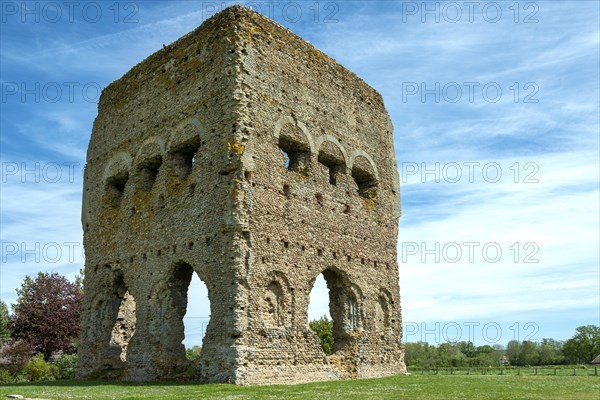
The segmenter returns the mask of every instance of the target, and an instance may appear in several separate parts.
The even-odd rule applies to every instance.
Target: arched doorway
[[[210,301],[208,295],[208,290],[206,284],[199,278],[198,274],[194,273],[191,279],[188,290],[188,300],[185,314],[183,318],[184,328],[184,338],[183,343],[186,350],[186,358],[190,361],[194,361],[198,359],[201,350],[203,346],[203,341],[210,318]]]
[[[330,267],[326,269],[313,281],[310,295],[309,310],[309,321],[313,321],[310,317],[314,317],[315,313],[323,313],[322,316],[317,318],[319,320],[323,318],[331,320],[331,334],[333,341],[331,351],[331,355],[344,348],[353,338],[357,331],[362,330],[363,320],[362,294],[359,288],[350,282],[348,275],[336,268]],[[327,352],[327,346],[324,342],[324,338],[319,334],[325,354]],[[328,314],[324,312],[324,301],[327,301],[328,307]],[[324,294],[323,282],[327,289],[327,295]]]

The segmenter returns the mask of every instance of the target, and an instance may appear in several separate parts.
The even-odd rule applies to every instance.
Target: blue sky
[[[437,342],[453,339],[505,344],[510,339],[570,338],[578,325],[600,324],[599,220],[599,69],[599,1],[483,1],[475,2],[345,1],[279,2],[243,2],[291,29],[364,79],[382,94],[395,128],[395,147],[401,179],[402,211],[398,248],[405,340]],[[25,275],[52,270],[73,278],[83,264],[80,218],[82,177],[86,148],[97,109],[98,91],[152,53],[198,26],[204,19],[231,2],[162,1],[104,2],[24,2],[1,2],[1,156],[2,160],[0,297],[10,304]],[[188,345],[198,344],[208,312],[205,287],[194,280],[186,321]],[[319,279],[309,311],[314,318],[327,312],[326,289]]]

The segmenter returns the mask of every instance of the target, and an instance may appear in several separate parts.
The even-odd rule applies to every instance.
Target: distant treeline
[[[506,346],[496,344],[492,346],[488,345],[476,346],[471,342],[454,342],[432,345],[425,342],[405,343],[405,362],[408,366],[426,368],[461,367],[493,367],[506,365],[521,366],[553,365],[589,363],[600,354],[600,327],[592,325],[578,327],[574,336],[566,341],[559,341],[552,339],[544,339],[540,341],[509,341]]]

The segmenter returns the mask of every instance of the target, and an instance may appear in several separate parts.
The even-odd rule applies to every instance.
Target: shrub
[[[25,366],[25,364],[31,360],[35,353],[32,345],[24,341],[17,341],[4,345],[0,351],[0,358],[3,362],[2,368],[6,370],[14,376],[18,372]]]
[[[23,376],[27,378],[30,381],[41,381],[54,380],[58,373],[58,368],[55,366],[45,361],[42,354],[38,354],[30,361],[24,367],[21,372]]]
[[[70,355],[62,354],[54,363],[54,365],[57,369],[56,379],[75,379],[77,372],[77,355],[75,354]]]
[[[6,384],[11,383],[15,380],[14,379],[12,375],[8,370],[4,369],[0,369],[0,384]]]

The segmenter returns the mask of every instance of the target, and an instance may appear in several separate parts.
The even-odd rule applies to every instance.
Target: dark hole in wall
[[[145,160],[140,166],[140,180],[142,188],[146,191],[151,191],[152,188],[157,178],[159,171],[161,165],[163,161],[162,156],[158,155]]]
[[[376,197],[377,192],[376,192],[378,183],[376,177],[374,166],[365,156],[360,155],[354,159],[351,174],[357,186],[358,192],[359,195],[364,198],[368,198],[372,199]]]
[[[284,135],[282,134],[279,138],[279,147],[284,156],[286,169],[290,171],[302,172],[306,172],[310,159],[310,149],[308,143],[300,141],[298,138]]]
[[[109,196],[109,200],[112,206],[119,207],[123,196],[126,184],[129,179],[129,173],[126,171],[124,171],[119,173],[108,178],[106,184],[107,191]]]
[[[187,177],[191,172],[192,168],[196,161],[196,154],[200,146],[200,137],[196,136],[178,145],[173,149],[171,151],[172,164],[176,175],[183,179]]]
[[[318,158],[318,162],[327,167],[329,174],[329,182],[332,186],[337,184],[337,175],[345,173],[345,165],[342,159],[326,152],[320,150]]]
[[[374,198],[376,194],[377,181],[373,173],[367,170],[357,166],[352,168],[352,176],[356,183],[358,187],[358,193],[361,197],[368,198]]]

